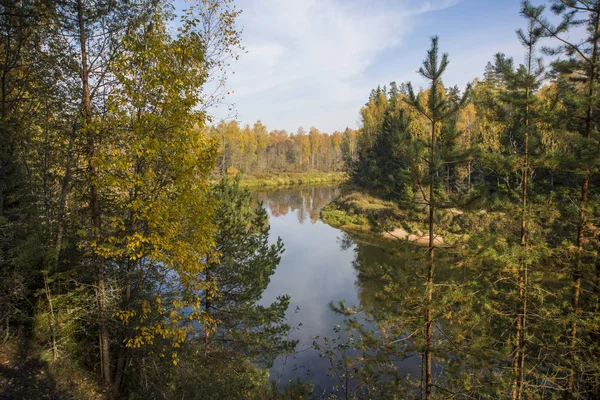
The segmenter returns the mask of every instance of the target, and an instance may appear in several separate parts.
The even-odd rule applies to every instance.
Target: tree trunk
[[[72,134],[69,140],[69,144],[65,169],[65,173],[58,202],[57,225],[57,233],[55,245],[54,260],[54,271],[59,267],[60,254],[64,232],[64,223],[66,208],[66,200],[71,188],[72,170],[72,149],[74,142],[75,131],[76,129],[74,125]]]
[[[4,66],[0,80],[1,97],[0,102],[0,118],[1,116],[0,127],[1,138],[0,145],[0,217],[4,216],[5,210],[5,199],[4,188],[7,178],[6,170],[9,159],[9,136],[10,134],[7,128],[8,120],[7,122],[8,112],[7,107],[8,85],[8,74],[10,69],[8,67],[11,57],[11,34],[10,19],[8,19],[8,25],[5,36],[6,43],[5,45]]]
[[[93,237],[92,254],[92,264],[96,271],[98,302],[99,340],[101,372],[103,380],[107,385],[111,383],[109,352],[109,336],[105,312],[105,287],[104,266],[95,251],[95,245],[99,244],[101,227],[101,217],[97,189],[97,172],[95,164],[95,134],[92,124],[91,98],[89,86],[89,71],[86,44],[87,39],[85,30],[83,5],[81,0],[77,0],[77,12],[79,28],[79,37],[81,52],[81,68],[83,111],[84,116],[83,125],[83,131],[87,138],[88,156],[88,180],[90,195],[91,217]]]
[[[585,229],[586,221],[585,208],[587,204],[589,187],[589,170],[585,175],[581,186],[581,190],[579,208],[579,216],[576,241],[577,251],[575,265],[572,272],[572,296],[571,300],[572,314],[573,319],[571,324],[570,335],[570,353],[569,358],[573,360],[577,339],[577,321],[581,312],[580,307],[581,283],[581,275],[583,252],[583,247],[585,239]],[[584,138],[590,138],[592,133],[593,107],[594,88],[597,77],[598,39],[600,24],[600,5],[594,14],[594,35],[590,69],[588,79],[587,107],[586,112]],[[575,366],[571,364],[565,392],[565,398],[572,398],[575,378]]]
[[[206,357],[208,353],[210,332],[208,324],[205,324],[204,337],[204,354]],[[210,315],[211,299],[212,293],[209,293],[209,290],[205,290],[205,311],[208,318]],[[206,282],[209,283],[211,278],[210,271],[207,270],[206,275]]]
[[[56,320],[48,278],[50,274],[58,269],[60,258],[60,254],[64,232],[64,221],[66,205],[66,199],[71,187],[72,167],[72,149],[75,131],[69,139],[69,144],[66,165],[65,176],[64,176],[58,201],[57,222],[56,242],[55,240],[53,259],[51,266],[49,266],[50,271],[46,270],[43,273],[45,295],[49,306],[51,322],[50,320],[52,349],[53,360],[58,359],[58,351],[56,341]]]
[[[434,118],[432,122],[431,139],[431,144],[429,166],[430,183],[429,192],[429,228],[428,269],[426,285],[426,313],[425,317],[426,329],[425,369],[425,399],[430,400],[432,393],[432,356],[431,352],[432,348],[433,324],[432,306],[433,290],[434,256],[434,186],[435,174],[434,167],[435,145],[435,129],[436,123]]]
[[[578,319],[580,315],[581,275],[581,270],[583,250],[584,235],[584,231],[586,220],[584,208],[587,201],[589,185],[589,178],[587,175],[582,183],[579,210],[579,218],[576,243],[577,249],[576,262],[572,272],[572,296],[571,300],[572,316],[573,319],[571,323],[570,333],[569,356],[572,361],[576,348],[578,324]],[[565,398],[569,399],[573,397],[573,392],[575,377],[575,366],[571,363],[565,394]]]
[[[519,297],[521,302],[520,309],[517,319],[517,327],[513,373],[513,399],[522,399],[525,377],[525,342],[527,322],[527,305],[528,263],[525,257],[528,245],[527,240],[528,219],[527,204],[528,199],[529,155],[530,101],[531,89],[526,86],[525,119],[524,146],[524,156],[521,177],[522,188],[521,197],[520,240],[523,254],[520,258],[518,275]],[[533,50],[531,41],[531,44],[528,50],[527,64],[527,71],[529,78],[532,73]],[[533,21],[530,22],[529,38],[532,40],[533,30]]]

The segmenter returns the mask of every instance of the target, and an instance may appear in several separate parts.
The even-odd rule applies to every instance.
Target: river
[[[281,262],[262,297],[261,304],[267,305],[280,295],[287,294],[292,296],[287,320],[294,328],[289,338],[299,341],[295,355],[278,358],[271,370],[271,377],[281,387],[291,380],[309,380],[314,384],[316,393],[329,393],[337,382],[326,373],[331,361],[326,358],[321,358],[312,345],[315,337],[335,337],[334,327],[343,324],[343,317],[330,310],[329,303],[344,300],[348,306],[356,306],[360,299],[368,295],[365,283],[358,281],[357,265],[385,262],[389,256],[384,249],[363,243],[358,244],[347,234],[324,223],[320,218],[320,210],[340,193],[338,186],[327,186],[307,187],[298,186],[285,188],[253,190],[255,197],[263,203],[269,215],[272,241],[282,238],[285,248]],[[418,365],[413,362],[405,365],[407,372],[418,373]]]

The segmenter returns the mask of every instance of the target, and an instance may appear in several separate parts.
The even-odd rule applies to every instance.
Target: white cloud
[[[229,100],[235,103],[241,121],[248,124],[260,118],[270,129],[283,128],[294,131],[300,124],[306,127],[313,125],[327,132],[355,124],[358,110],[371,88],[372,83],[365,79],[365,73],[383,51],[400,46],[414,27],[417,14],[438,10],[456,4],[456,0],[419,1],[415,0],[396,1],[393,8],[381,1],[355,0],[239,0],[238,7],[244,10],[239,22],[244,29],[243,41],[248,50],[233,67],[235,72],[228,85],[235,93]]]

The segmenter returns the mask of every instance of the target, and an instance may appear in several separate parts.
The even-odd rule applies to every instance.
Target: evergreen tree
[[[284,248],[280,238],[273,244],[269,244],[269,231],[268,216],[262,205],[257,204],[250,192],[239,187],[239,177],[232,181],[226,177],[211,191],[218,203],[215,215],[216,232],[215,237],[215,250],[220,256],[218,260],[208,264],[203,275],[216,290],[206,290],[204,297],[204,306],[216,324],[216,334],[212,340],[218,346],[230,347],[252,358],[264,361],[268,366],[274,357],[293,348],[294,343],[286,341],[285,337],[290,328],[285,322],[285,313],[289,305],[289,296],[284,295],[268,306],[258,305],[259,301],[279,263]],[[208,324],[205,329],[205,345],[208,352],[210,332],[214,328]]]
[[[411,84],[407,85],[409,96],[407,100],[408,104],[428,119],[431,125],[431,133],[426,144],[428,151],[427,167],[428,171],[426,180],[417,185],[428,185],[428,195],[425,200],[429,212],[428,223],[429,236],[427,271],[426,276],[425,315],[425,324],[424,335],[426,339],[423,355],[423,369],[424,399],[430,399],[433,391],[432,365],[433,339],[433,306],[435,249],[437,245],[435,241],[435,223],[434,218],[438,202],[435,195],[438,185],[438,177],[440,166],[443,162],[440,157],[439,145],[436,141],[439,129],[448,118],[457,111],[457,107],[463,105],[466,96],[454,105],[450,104],[442,95],[443,89],[441,78],[449,63],[448,55],[444,54],[439,59],[438,37],[433,37],[431,47],[419,71],[424,78],[430,81],[429,91],[427,95],[427,105],[423,106],[421,99],[423,94],[416,95]]]
[[[598,384],[587,384],[581,381],[585,376],[598,377],[598,370],[586,366],[596,364],[597,350],[590,352],[585,350],[591,343],[598,342],[591,332],[597,329],[586,314],[593,319],[599,308],[585,310],[585,286],[592,287],[595,299],[594,303],[598,305],[599,287],[599,272],[596,251],[589,245],[591,233],[594,229],[594,216],[590,211],[590,201],[597,200],[597,189],[591,185],[591,179],[599,162],[598,143],[598,72],[600,57],[599,41],[600,37],[600,3],[596,1],[550,1],[552,11],[563,19],[558,25],[553,25],[527,1],[523,2],[523,13],[533,19],[546,36],[555,40],[559,46],[547,51],[554,55],[565,55],[567,59],[560,59],[554,63],[555,73],[565,77],[562,82],[566,83],[565,105],[570,108],[570,120],[568,128],[579,134],[569,138],[569,154],[576,155],[576,160],[561,156],[561,169],[572,171],[572,181],[578,183],[578,187],[573,187],[568,191],[578,192],[579,201],[575,215],[571,216],[568,207],[563,211],[566,217],[575,219],[576,232],[569,241],[574,245],[573,258],[570,268],[572,284],[571,301],[569,316],[570,321],[567,377],[564,387],[565,398],[584,397],[598,390]],[[580,27],[585,28],[586,36],[579,42],[573,42],[568,37],[569,32]]]
[[[531,179],[535,174],[532,165],[532,156],[542,156],[535,150],[539,142],[537,138],[538,131],[537,127],[539,116],[536,94],[544,77],[544,68],[540,59],[535,59],[535,48],[542,35],[542,30],[537,28],[533,19],[529,18],[527,33],[517,30],[517,35],[526,51],[524,64],[515,69],[512,59],[508,59],[501,54],[497,54],[494,69],[494,76],[502,82],[503,86],[496,101],[496,108],[501,109],[502,123],[506,126],[501,139],[504,144],[504,154],[488,157],[494,162],[488,166],[498,175],[513,176],[514,188],[507,184],[508,190],[504,196],[504,206],[497,210],[510,215],[518,216],[514,222],[515,226],[505,232],[515,232],[515,237],[506,236],[502,230],[494,230],[494,235],[506,242],[501,251],[505,254],[504,266],[497,265],[499,276],[514,277],[514,296],[509,285],[504,288],[506,298],[493,300],[510,306],[503,312],[508,315],[514,315],[514,331],[509,341],[512,345],[512,395],[512,399],[520,399],[527,393],[533,393],[534,389],[528,386],[529,376],[537,373],[535,367],[530,366],[528,351],[535,351],[530,348],[538,345],[533,325],[534,318],[529,315],[532,308],[539,310],[542,299],[536,298],[540,303],[533,302],[534,293],[539,294],[540,267],[531,263],[538,262],[544,251],[543,231],[539,227],[540,205],[532,204]],[[542,11],[541,7],[532,11],[538,16]]]

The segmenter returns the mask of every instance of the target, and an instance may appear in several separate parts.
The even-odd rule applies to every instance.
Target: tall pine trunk
[[[95,134],[92,124],[91,96],[89,86],[89,70],[86,43],[87,39],[85,30],[84,15],[82,0],[77,0],[77,12],[79,28],[79,37],[81,53],[81,68],[83,111],[83,131],[87,139],[88,163],[88,181],[90,200],[93,240],[96,246],[100,242],[101,218],[97,187],[97,172],[95,164]],[[96,279],[98,302],[99,340],[101,372],[103,381],[107,384],[111,383],[109,351],[109,336],[105,312],[105,276],[104,265],[97,255],[93,245],[92,248],[92,264],[96,272]]]
[[[424,316],[425,330],[424,335],[425,347],[423,354],[421,377],[421,397],[427,400],[431,399],[433,394],[433,380],[432,369],[433,357],[434,319],[433,304],[434,284],[435,238],[434,233],[435,223],[434,219],[436,208],[435,190],[439,175],[436,165],[436,130],[438,123],[443,124],[444,120],[457,111],[464,103],[466,99],[466,93],[457,106],[451,108],[443,98],[444,89],[441,85],[441,78],[448,65],[448,54],[444,53],[440,59],[438,52],[438,36],[432,38],[432,45],[423,64],[419,70],[419,74],[431,82],[427,107],[422,106],[421,96],[416,96],[411,84],[407,85],[408,93],[407,103],[426,118],[431,124],[431,129],[428,159],[426,159],[428,169],[427,174],[429,182],[429,198],[425,199],[429,208],[429,216],[428,227],[429,232],[427,270],[427,276],[425,282],[425,311]]]
[[[429,166],[430,183],[429,190],[429,229],[428,268],[426,286],[426,311],[425,315],[426,331],[425,365],[424,369],[425,375],[425,399],[431,399],[432,390],[433,386],[432,381],[432,357],[433,317],[432,309],[434,273],[434,213],[435,209],[434,204],[434,182],[436,174],[434,170],[435,142],[435,133],[436,121],[432,118],[431,143]],[[430,95],[434,96],[436,92],[432,91]]]
[[[528,286],[528,279],[529,264],[526,258],[528,247],[528,211],[527,213],[528,201],[529,171],[530,171],[529,156],[529,145],[530,123],[531,117],[530,112],[531,88],[527,82],[525,89],[525,107],[524,126],[523,151],[523,162],[521,170],[521,182],[522,186],[521,195],[520,240],[520,245],[522,249],[522,254],[519,261],[518,279],[520,307],[517,317],[516,327],[515,352],[513,360],[513,388],[512,399],[519,400],[523,398],[525,375],[526,344],[527,326]],[[526,44],[528,46],[527,57],[527,77],[532,78],[533,49],[534,45],[537,40],[534,35],[534,21],[530,19],[528,36]]]
[[[570,333],[570,357],[573,357],[576,348],[578,325],[578,319],[581,313],[580,304],[581,291],[583,247],[585,240],[585,234],[586,218],[585,209],[587,205],[588,197],[590,172],[585,173],[581,186],[579,208],[579,214],[576,241],[577,251],[575,264],[572,273],[572,295],[571,299],[572,315],[573,319],[571,324]],[[597,5],[594,13],[593,22],[594,31],[592,53],[587,85],[587,104],[585,120],[585,129],[584,136],[587,140],[592,135],[593,109],[593,100],[595,93],[595,85],[597,77],[598,40],[600,24],[600,5]],[[565,398],[572,398],[573,394],[575,377],[575,366],[571,364],[565,392]]]
[[[528,274],[528,263],[523,254],[520,258],[518,276],[519,296],[521,303],[519,313],[517,317],[517,328],[515,348],[515,353],[513,361],[513,399],[521,399],[523,394],[523,389],[525,377],[525,341],[527,321],[527,296]],[[520,243],[523,253],[527,253],[527,207],[528,185],[529,163],[529,106],[530,90],[526,88],[525,132],[524,139],[524,157],[522,171],[521,213],[520,224]],[[528,73],[531,74],[531,50],[528,56]]]

